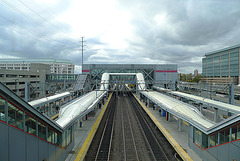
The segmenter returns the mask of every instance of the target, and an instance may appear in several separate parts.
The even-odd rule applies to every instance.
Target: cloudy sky
[[[155,64],[178,64],[178,72],[189,73],[197,68],[201,73],[201,59],[204,54],[215,50],[238,44],[240,44],[240,0],[164,0],[56,0],[0,0],[0,59],[9,58],[53,58],[68,59],[78,66],[77,71],[79,74],[81,63],[80,39],[83,35],[86,42],[86,50],[84,53],[84,63],[129,63],[134,64],[138,63]]]

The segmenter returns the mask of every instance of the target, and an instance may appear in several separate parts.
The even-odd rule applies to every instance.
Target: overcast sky
[[[238,44],[240,44],[240,0],[164,0],[56,0],[0,0],[0,59],[7,58],[51,58],[70,59],[76,66],[81,66],[80,39],[83,35],[87,45],[84,54],[84,63],[130,63],[134,64],[138,63],[143,64],[178,64],[178,72],[187,73],[193,73],[193,70],[198,69],[201,73],[201,59],[204,54],[215,50]]]

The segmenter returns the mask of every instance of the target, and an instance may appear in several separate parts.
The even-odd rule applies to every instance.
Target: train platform
[[[88,119],[83,121],[82,123],[82,127],[79,126],[79,124],[75,124],[75,135],[74,133],[75,141],[75,146],[65,160],[66,161],[75,161],[83,160],[90,145],[96,131],[100,122],[101,122],[101,119],[104,114],[105,111],[111,97],[111,94],[110,96],[105,104],[103,108],[100,109],[98,108],[94,116],[92,117],[88,117]]]
[[[77,124],[76,123],[75,130],[75,145],[74,147],[66,159],[66,161],[76,161],[83,160],[86,154],[92,140],[103,115],[105,111],[107,104],[108,106],[109,98],[106,104],[105,104],[103,108],[97,110],[94,117],[88,117],[88,119],[84,121],[82,127],[81,127]],[[167,137],[172,137],[171,140],[175,147],[173,148],[178,148],[177,150],[184,156],[185,160],[192,160],[201,161],[202,159],[191,149],[188,146],[187,134],[183,131],[178,131],[178,126],[176,122],[172,121],[171,122],[167,121],[165,117],[160,117],[157,109],[153,110],[153,108],[147,108],[148,112],[149,113],[153,116],[154,116],[157,121],[157,123],[161,125],[165,132],[168,133]],[[143,105],[145,109],[146,107],[142,104],[140,105]]]
[[[159,127],[160,131],[164,131],[166,133],[165,136],[168,137],[168,140],[172,138],[172,143],[177,149],[179,145],[181,147],[176,151],[179,151],[183,157],[187,160],[202,161],[202,160],[192,149],[188,147],[188,139],[186,131],[182,130],[183,131],[178,131],[178,122],[173,119],[171,120],[173,121],[166,121],[166,117],[160,116],[159,113],[159,109],[147,108],[146,107],[143,103],[140,104],[145,107],[142,107],[148,110],[144,110],[149,114],[147,115],[152,115],[149,117],[155,117],[151,119],[156,123],[159,124],[158,129]],[[185,126],[187,124],[186,122]],[[182,151],[183,149],[184,151],[184,152]],[[163,129],[160,129],[161,128]]]
[[[176,141],[184,150],[190,156],[192,160],[196,161],[200,161],[202,160],[192,149],[188,147],[188,139],[187,134],[183,131],[178,131],[178,123],[175,121],[174,121],[169,122],[168,120],[167,122],[165,117],[160,117],[157,109],[153,110],[153,108],[148,108],[149,110],[159,122],[169,133]]]

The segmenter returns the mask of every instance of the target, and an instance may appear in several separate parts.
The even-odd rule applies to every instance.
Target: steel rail
[[[109,158],[110,144],[111,144],[110,142],[112,138],[112,131],[113,131],[111,123],[113,122],[113,119],[112,114],[116,113],[115,112],[115,107],[112,102],[109,108],[111,108],[109,113],[107,117],[106,123],[104,127],[103,132],[98,148],[96,155],[94,160],[96,161],[97,160],[105,160],[107,159],[102,157],[108,156],[106,157]],[[109,132],[108,130],[109,126],[111,126],[110,139],[109,141],[108,139]]]
[[[139,127],[142,133],[143,139],[144,137],[145,144],[147,144],[147,147],[151,154],[152,155],[148,157],[152,157],[153,160],[157,161],[157,160],[152,150],[150,143],[149,143],[144,131],[142,126],[141,125],[141,124],[137,115],[135,112],[135,110],[133,113],[140,126]],[[128,98],[128,103],[132,105],[133,108],[133,105],[131,104],[131,100],[130,102]],[[129,98],[129,95],[128,96]]]
[[[155,149],[157,148],[156,145],[158,146],[165,158],[160,158],[162,159],[169,160],[163,149],[155,135],[152,131],[146,120],[146,119],[143,115],[139,108],[137,108],[138,104],[135,99],[132,95],[133,94],[130,94],[129,97],[131,101],[132,106],[134,107],[134,111],[136,112],[136,115],[138,115],[138,119],[141,124],[141,126],[145,126],[147,128],[142,127],[147,138],[148,138],[147,141],[148,141],[157,160],[159,160],[157,156],[161,156],[159,154],[159,151]],[[154,140],[153,142],[150,138],[151,136]],[[141,119],[139,117],[140,115]]]
[[[129,127],[129,128],[131,135],[133,143],[136,156],[136,160],[139,160],[138,155],[138,154],[135,141],[133,133],[133,131],[130,120],[128,109],[126,109],[126,114]],[[127,157],[127,152],[128,152],[129,155],[129,152],[127,151],[125,149],[126,155]],[[125,143],[128,143],[126,139],[125,138]],[[128,161],[128,158],[127,159]]]
[[[120,101],[121,113],[122,126],[123,140],[123,145],[124,149],[123,147],[124,160],[126,161],[127,160],[126,153],[126,149],[125,136],[124,128],[124,124],[123,119],[124,121],[123,116],[122,106],[123,107],[122,103],[123,105],[122,101]]]

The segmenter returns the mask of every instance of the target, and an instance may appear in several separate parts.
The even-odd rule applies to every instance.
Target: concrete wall
[[[177,74],[177,65],[165,64],[167,65],[158,65],[156,66],[155,75],[155,81],[156,81],[155,85],[158,86],[162,87],[166,88],[165,87],[169,88],[173,90],[175,89],[175,82],[178,81]]]
[[[66,157],[73,147],[74,145],[74,141],[69,145],[67,149],[63,149],[55,145],[49,143],[36,137],[19,130],[6,124],[7,123],[0,122],[0,160],[3,161],[17,161],[15,160],[24,161],[42,161],[45,159],[48,161],[64,161]]]

